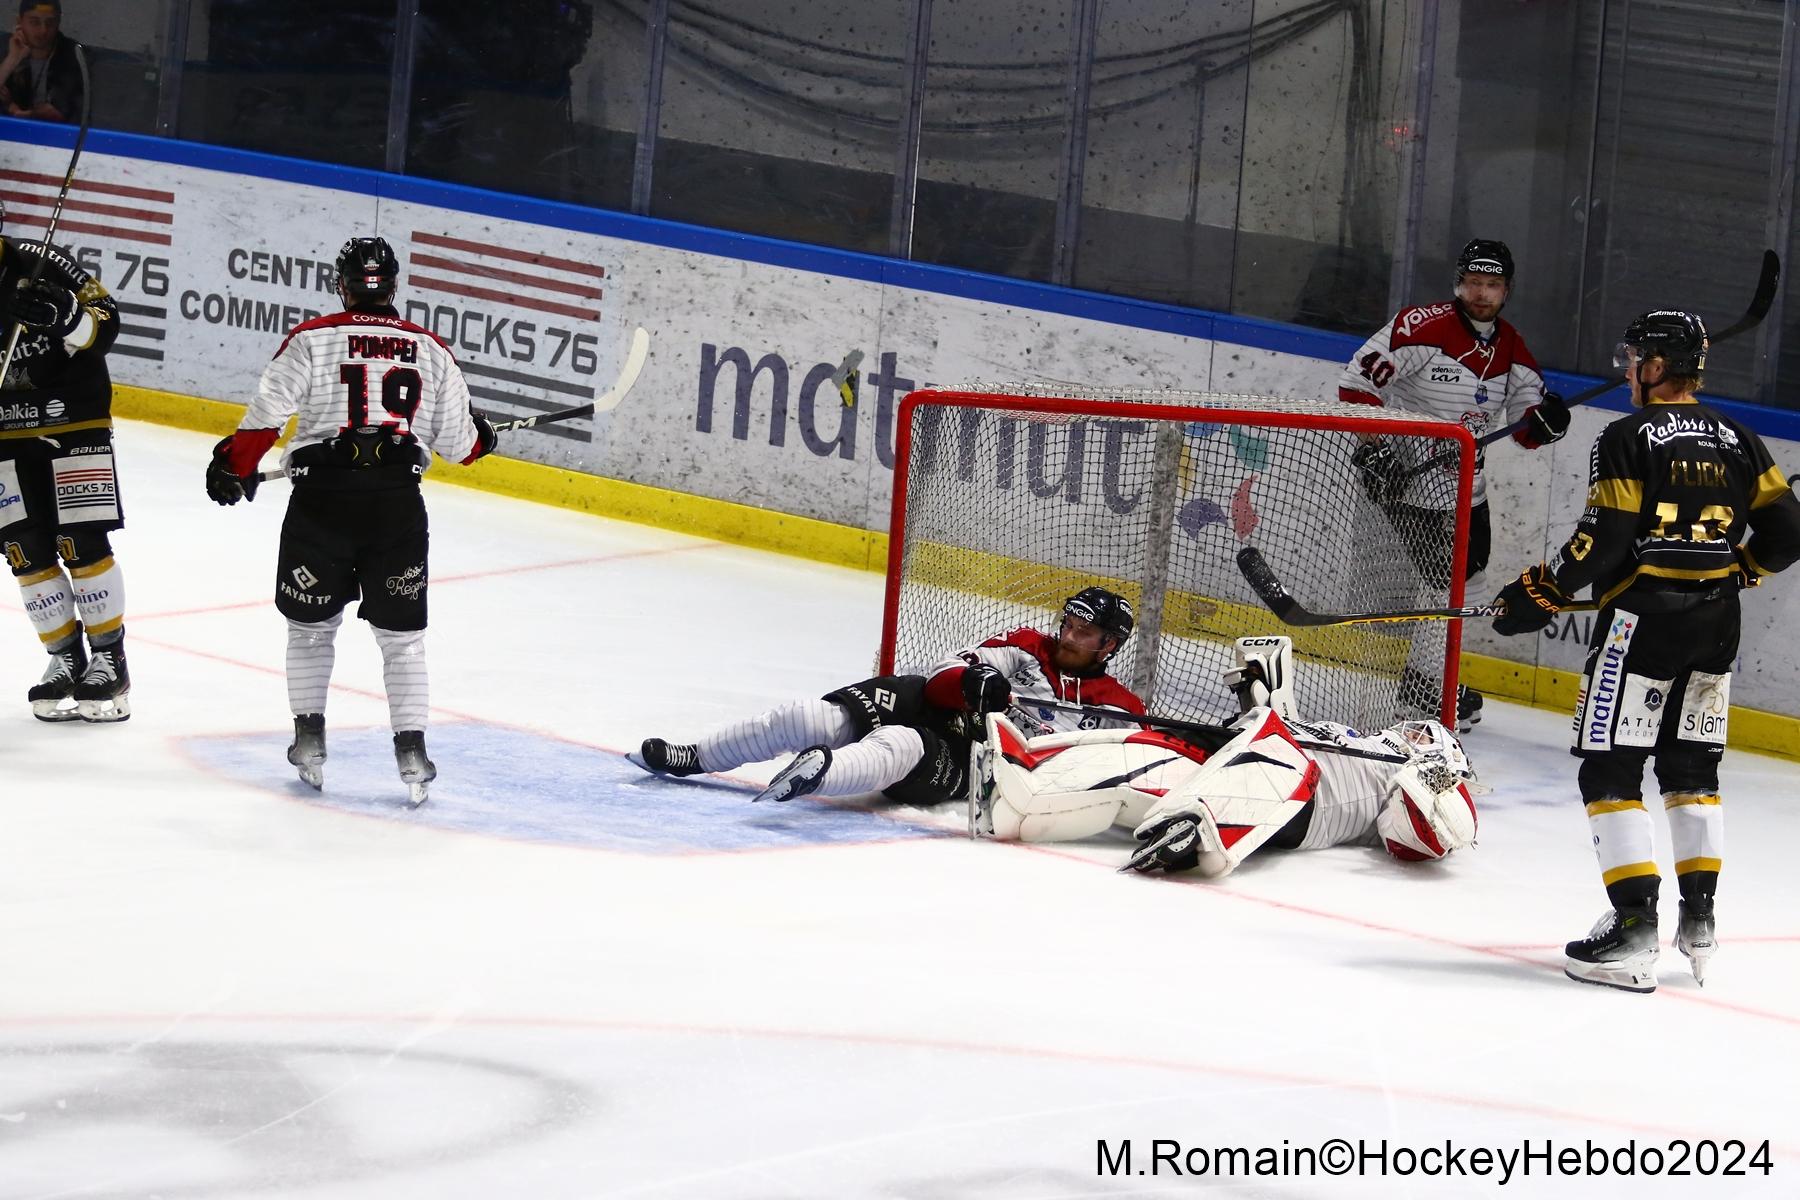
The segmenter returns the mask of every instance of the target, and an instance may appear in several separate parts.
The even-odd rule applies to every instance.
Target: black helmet
[[[1117,646],[1122,646],[1131,635],[1134,625],[1134,617],[1130,602],[1117,593],[1093,585],[1066,599],[1062,613],[1089,621],[1115,640]]]
[[[348,239],[340,251],[335,264],[341,289],[348,300],[386,299],[391,296],[397,284],[400,265],[394,252],[385,239],[378,237]]]
[[[1468,242],[1457,259],[1456,278],[1458,282],[1467,273],[1498,275],[1510,286],[1514,273],[1514,262],[1509,248],[1499,240],[1475,239]]]
[[[1656,310],[1641,315],[1628,326],[1615,352],[1614,364],[1621,369],[1628,365],[1627,349],[1635,350],[1640,359],[1658,357],[1664,360],[1669,375],[1679,378],[1698,378],[1704,370],[1709,340],[1703,321],[1695,314],[1674,310]]]

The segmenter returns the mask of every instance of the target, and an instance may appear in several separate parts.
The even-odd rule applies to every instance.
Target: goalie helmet
[[[1634,353],[1640,361],[1653,357],[1662,358],[1670,376],[1685,379],[1698,379],[1704,370],[1710,339],[1701,318],[1691,313],[1675,310],[1658,310],[1645,313],[1631,322],[1615,350],[1614,365],[1622,370],[1629,366],[1629,355]]]
[[[363,300],[384,300],[392,295],[397,285],[399,265],[396,255],[387,241],[382,237],[350,238],[340,251],[335,264],[340,292],[347,303]]]
[[[1097,586],[1083,589],[1066,600],[1062,611],[1065,616],[1074,616],[1090,622],[1116,641],[1115,652],[1130,636],[1134,627],[1134,616],[1130,602],[1119,594]]]
[[[1457,260],[1455,278],[1458,283],[1465,274],[1499,275],[1510,287],[1514,273],[1514,262],[1509,248],[1502,241],[1486,239],[1473,239],[1464,247]]]

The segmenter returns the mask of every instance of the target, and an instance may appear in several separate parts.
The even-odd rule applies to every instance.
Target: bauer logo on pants
[[[112,522],[120,519],[112,454],[108,452],[60,458],[53,461],[54,490],[59,523],[66,524],[103,521]]]

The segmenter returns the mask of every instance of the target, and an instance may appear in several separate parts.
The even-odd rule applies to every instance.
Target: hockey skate
[[[300,780],[316,790],[322,790],[323,766],[327,757],[323,714],[303,714],[294,717],[294,739],[287,751],[287,760],[296,767]]]
[[[436,766],[426,755],[423,731],[413,730],[398,732],[394,735],[395,754],[401,780],[408,786],[408,805],[416,808],[429,798],[429,785],[436,777]]]
[[[1704,987],[1704,977],[1708,961],[1716,950],[1715,921],[1710,898],[1703,903],[1692,906],[1686,901],[1681,902],[1678,929],[1673,942],[1674,948],[1687,957],[1696,983]]]
[[[1655,963],[1660,949],[1654,909],[1628,911],[1610,910],[1598,921],[1588,938],[1566,944],[1565,975],[1574,980],[1641,993],[1651,993],[1656,989]]]
[[[94,723],[107,723],[127,720],[131,714],[129,698],[130,682],[123,641],[119,640],[107,646],[93,649],[85,671],[72,693],[81,720]]]
[[[81,715],[74,699],[74,692],[87,667],[87,656],[78,633],[75,641],[65,650],[50,653],[50,661],[40,681],[28,691],[34,717],[43,721],[60,723],[80,719]]]
[[[1481,721],[1484,702],[1482,694],[1459,684],[1456,694],[1456,710],[1457,732],[1466,733]]]
[[[654,774],[684,777],[705,773],[699,762],[697,746],[690,744],[673,744],[658,738],[648,738],[643,741],[638,751],[626,754],[627,760],[642,769]]]
[[[752,802],[767,800],[782,802],[811,793],[817,789],[831,762],[832,752],[828,747],[820,745],[803,750],[771,780]]]

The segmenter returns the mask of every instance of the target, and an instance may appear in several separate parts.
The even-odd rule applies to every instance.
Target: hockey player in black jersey
[[[34,715],[48,721],[118,722],[130,717],[129,682],[124,649],[124,591],[108,535],[124,525],[113,454],[110,379],[105,356],[118,335],[118,309],[101,283],[58,249],[0,236],[0,346],[19,328],[17,349],[0,387],[0,548],[22,592],[25,610],[50,658],[42,680],[28,691]]]
[[[1642,798],[1642,770],[1651,757],[1667,814],[1681,897],[1675,942],[1701,983],[1714,946],[1714,895],[1721,865],[1722,823],[1717,769],[1726,741],[1730,677],[1740,638],[1739,591],[1800,559],[1800,503],[1756,433],[1697,400],[1708,344],[1701,320],[1685,311],[1653,311],[1631,322],[1615,354],[1638,412],[1612,423],[1591,451],[1587,506],[1573,534],[1549,562],[1529,567],[1499,594],[1507,612],[1493,621],[1499,634],[1536,633],[1584,586],[1600,601],[1575,716],[1572,752],[1582,759],[1579,782],[1611,907],[1589,936],[1566,947],[1566,973],[1573,979],[1645,993],[1656,987],[1658,872],[1652,850],[1652,820]]]

